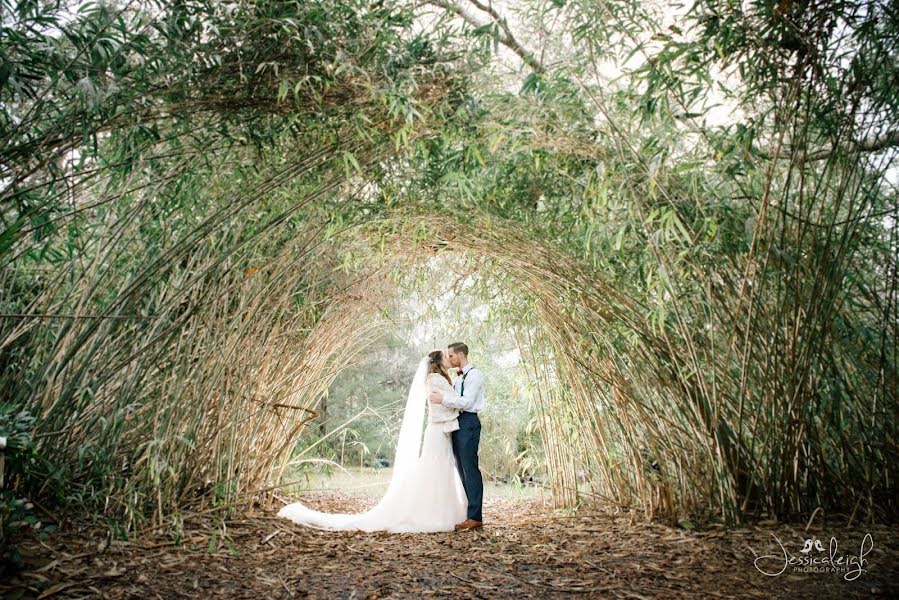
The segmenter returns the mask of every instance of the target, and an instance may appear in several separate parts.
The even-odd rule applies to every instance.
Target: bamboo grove
[[[553,496],[559,505],[601,502],[665,517],[710,511],[731,524],[762,513],[785,519],[821,511],[858,520],[897,517],[897,207],[895,181],[898,15],[888,3],[696,3],[671,23],[655,3],[582,1],[521,3],[362,1],[2,2],[0,45],[0,424],[8,436],[3,502],[26,496],[51,513],[62,507],[105,515],[122,531],[176,523],[183,512],[269,501],[327,386],[374,340],[381,303],[395,294],[402,275],[437,253],[455,253],[478,267],[486,290],[515,332],[533,378]],[[495,66],[501,48],[521,62],[515,86]],[[730,119],[715,126],[704,118],[715,102],[735,107]],[[629,65],[614,80],[602,75],[608,64]]]

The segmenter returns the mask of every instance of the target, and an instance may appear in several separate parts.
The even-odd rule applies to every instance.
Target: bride
[[[398,441],[392,476],[385,494],[375,506],[368,511],[356,514],[325,513],[313,510],[298,502],[286,505],[277,514],[302,525],[321,529],[402,532],[426,532],[453,531],[455,525],[466,518],[467,497],[455,464],[450,434],[458,428],[458,410],[427,402],[427,394],[434,388],[442,393],[453,390],[448,372],[450,364],[445,351],[434,350],[421,360],[410,387]],[[421,431],[426,408],[429,414],[423,441]]]

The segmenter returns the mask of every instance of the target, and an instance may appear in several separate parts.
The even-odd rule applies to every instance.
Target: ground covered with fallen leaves
[[[353,599],[397,597],[510,598],[582,597],[601,598],[848,598],[899,598],[899,535],[894,528],[874,526],[828,527],[763,523],[733,530],[711,525],[698,530],[672,527],[606,511],[575,515],[555,513],[540,500],[489,499],[485,504],[485,528],[477,531],[430,534],[325,532],[298,526],[275,516],[276,509],[251,511],[224,522],[209,513],[186,520],[183,538],[176,542],[168,532],[149,532],[133,540],[111,540],[103,528],[70,523],[44,541],[28,538],[19,544],[28,564],[25,571],[0,582],[0,596],[7,598],[254,598],[342,598]],[[865,556],[864,572],[850,582],[846,572],[787,571],[772,577],[759,572],[754,563],[756,556],[781,553],[781,544],[795,557],[830,555],[813,547],[803,555],[804,540],[818,537],[828,549],[833,537],[837,544],[835,555],[859,555],[864,535],[869,533],[874,546]],[[320,510],[353,512],[365,509],[375,500],[332,491],[306,494],[303,501]],[[766,570],[778,563],[773,559],[766,563]]]

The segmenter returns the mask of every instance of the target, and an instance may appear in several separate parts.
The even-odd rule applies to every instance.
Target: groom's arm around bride
[[[459,429],[451,434],[453,452],[460,477],[468,499],[467,520],[457,525],[457,529],[471,529],[482,526],[482,509],[483,483],[478,463],[478,450],[481,426],[478,414],[484,407],[484,379],[479,369],[475,369],[468,361],[468,347],[462,343],[454,343],[447,348],[447,355],[451,365],[457,369],[457,376],[454,382],[452,391],[442,391],[433,390],[427,395],[430,402],[461,410],[458,417]]]
[[[454,408],[469,412],[479,413],[483,406],[483,393],[484,379],[480,370],[472,367],[468,371],[457,377],[460,383],[454,385],[454,390],[442,392],[431,392],[430,399],[432,403],[441,404],[449,408]]]

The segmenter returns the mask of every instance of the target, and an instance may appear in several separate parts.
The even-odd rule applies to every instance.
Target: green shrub
[[[41,461],[31,434],[38,420],[27,411],[16,412],[13,406],[6,404],[0,404],[0,472],[0,537],[0,575],[23,566],[22,557],[14,541],[16,535],[30,528],[39,530],[42,537],[54,530],[56,526],[43,524],[34,511],[34,504],[30,502],[25,491],[29,475],[40,471]]]

